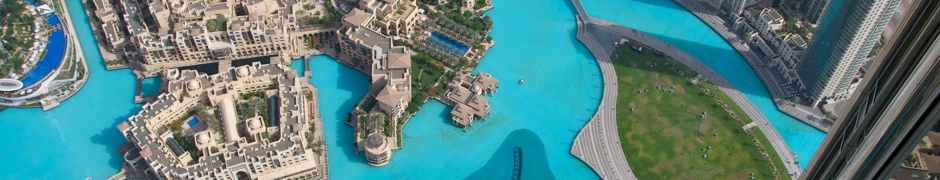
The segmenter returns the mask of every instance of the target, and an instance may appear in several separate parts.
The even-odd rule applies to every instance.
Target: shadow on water
[[[218,74],[219,70],[217,61],[212,63],[209,63],[197,65],[183,67],[177,68],[181,71],[186,70],[195,70],[201,73],[205,73],[210,75],[217,74]]]
[[[116,128],[119,123],[127,121],[127,118],[139,112],[140,108],[136,106],[128,109],[126,115],[118,117],[106,128],[103,129],[89,138],[92,143],[104,146],[104,149],[102,150],[116,155],[109,156],[108,165],[116,169],[120,169],[123,162],[123,154],[118,154],[118,149],[122,144],[126,142],[125,136]]]
[[[543,142],[535,133],[527,129],[520,129],[512,132],[501,142],[503,142],[484,166],[466,178],[469,179],[509,179],[513,178],[514,169],[516,165],[516,154],[514,151],[515,147],[521,147],[521,163],[519,163],[521,167],[520,179],[555,179],[549,166]]]
[[[724,48],[709,44],[705,44],[680,38],[675,38],[674,35],[669,35],[656,32],[652,32],[636,30],[647,34],[665,42],[690,55],[731,83],[732,87],[724,87],[727,88],[736,89],[742,93],[747,95],[751,95],[771,99],[772,98],[764,85],[762,79],[758,78],[756,72],[735,49]],[[618,35],[602,33],[595,35],[599,43],[612,43],[619,40]],[[722,40],[728,47],[732,46],[726,41]],[[605,31],[594,31],[597,32],[607,32]],[[647,53],[648,49],[643,52]]]

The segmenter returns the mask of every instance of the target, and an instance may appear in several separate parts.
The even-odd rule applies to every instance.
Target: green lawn
[[[433,58],[422,52],[417,53],[419,54],[412,56],[412,87],[413,89],[412,98],[406,110],[409,114],[417,112],[418,108],[424,104],[424,100],[431,96],[435,96],[439,93],[443,91],[441,88],[432,87],[436,81],[442,77],[448,78],[448,76],[444,76],[444,66],[442,61]],[[442,79],[440,84],[447,84],[450,79]]]
[[[701,86],[693,84],[689,81],[698,74],[689,68],[675,61],[654,55],[652,48],[645,47],[642,54],[630,49],[631,45],[626,45],[617,49],[612,55],[619,81],[617,117],[618,129],[625,154],[638,179],[749,179],[751,173],[755,173],[755,179],[773,179],[774,175],[771,166],[742,126],[751,121],[731,100],[713,85],[706,83]],[[768,149],[779,169],[784,167],[774,151],[766,141],[763,145]],[[757,128],[752,128],[757,139],[765,139]],[[788,178],[782,168],[781,178]],[[707,112],[706,118],[701,118],[702,112]],[[711,93],[706,93],[703,87],[708,88]]]

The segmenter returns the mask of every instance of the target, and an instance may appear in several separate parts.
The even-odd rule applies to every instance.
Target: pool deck
[[[70,14],[68,8],[56,9],[55,15],[59,18],[59,22],[65,37],[64,53],[61,61],[58,66],[42,79],[28,87],[24,88],[38,87],[37,90],[24,96],[13,98],[5,98],[14,101],[13,103],[0,103],[0,106],[34,108],[41,108],[45,111],[58,107],[61,103],[75,95],[86,83],[90,74],[90,70],[87,63],[84,58],[84,53],[79,45],[80,43]],[[56,80],[59,74],[64,72],[67,65],[72,63],[79,63],[83,68],[83,75],[81,79],[75,78],[75,74],[69,79]],[[25,101],[34,101],[38,104],[30,105],[23,105],[19,103]],[[60,3],[61,7],[66,7],[65,0],[58,0],[57,3]],[[69,60],[69,63],[64,62]],[[70,53],[74,51],[74,54]]]
[[[574,142],[571,153],[589,165],[603,179],[636,179],[624,155],[618,136],[616,122],[616,114],[617,78],[609,57],[615,48],[614,43],[622,37],[630,38],[665,53],[700,73],[710,80],[716,85],[744,110],[746,114],[754,120],[756,126],[763,132],[782,160],[790,177],[794,179],[798,178],[801,171],[795,157],[776,129],[769,122],[766,118],[746,97],[725,79],[705,65],[690,55],[657,38],[631,28],[619,25],[606,21],[589,17],[581,5],[579,0],[572,0],[578,12],[578,39],[590,50],[597,60],[604,78],[604,91],[602,100],[597,112],[591,120],[580,132]],[[598,39],[609,40],[608,43],[599,43]],[[617,144],[611,147],[607,144]]]
[[[74,61],[71,63],[76,63],[80,62],[83,67],[84,72],[80,72],[83,74],[82,79],[76,79],[71,86],[72,91],[67,92],[63,94],[57,95],[49,100],[48,104],[42,104],[44,112],[59,106],[61,102],[63,102],[78,93],[86,83],[90,75],[90,69],[86,60],[83,50],[80,45],[79,38],[75,30],[75,27],[69,10],[66,6],[66,0],[58,0],[62,7],[62,16],[65,20],[60,19],[62,23],[66,24],[66,33],[68,40],[65,59],[69,58],[68,50],[74,51]],[[55,76],[59,76],[57,72]],[[60,64],[60,70],[62,65]]]
[[[783,91],[778,81],[771,72],[770,67],[762,62],[760,56],[754,53],[749,46],[743,43],[744,41],[738,35],[734,33],[725,25],[726,21],[717,16],[718,10],[693,0],[672,0],[677,4],[688,10],[708,25],[715,31],[719,33],[749,64],[761,80],[768,91],[771,95],[778,109],[783,112],[821,131],[828,133],[833,125],[823,120],[824,115],[809,111],[810,107],[802,106],[794,106],[794,104],[784,98]]]

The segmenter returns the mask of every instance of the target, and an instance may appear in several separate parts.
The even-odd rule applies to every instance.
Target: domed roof
[[[236,69],[236,75],[239,77],[244,77],[248,75],[249,73],[249,71],[247,67],[240,67]]]
[[[260,120],[258,119],[252,119],[254,120],[250,120],[248,124],[250,128],[254,129],[258,129],[262,127]]]
[[[208,143],[210,139],[207,134],[198,134],[196,137],[197,139],[200,144],[204,144]]]
[[[190,89],[188,90],[195,90],[199,88],[200,88],[200,84],[198,80],[194,79],[195,80],[191,80],[187,83],[187,87]]]
[[[366,144],[365,144],[367,148],[379,148],[383,146],[386,142],[386,138],[380,133],[373,133],[369,135],[366,140]]]

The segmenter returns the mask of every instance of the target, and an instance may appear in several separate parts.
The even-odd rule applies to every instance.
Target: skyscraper
[[[843,118],[837,121],[815,154],[800,179],[888,179],[896,173],[900,163],[907,161],[915,147],[924,141],[923,137],[940,121],[940,60],[940,21],[940,1],[913,1],[908,16],[900,25],[892,39],[888,40],[885,47],[873,60],[872,65],[861,84],[858,92],[854,94],[849,108],[839,116]],[[908,173],[905,179],[927,179],[927,176],[912,176]]]
[[[745,6],[749,1],[754,1],[752,0],[721,0],[721,9],[728,12],[731,16],[731,17],[735,18],[739,17],[741,13],[742,13]]]
[[[834,0],[826,19],[816,33],[798,66],[798,73],[804,88],[804,92],[813,102],[814,106],[826,98],[842,98],[847,94],[850,84],[857,74],[860,67],[872,48],[879,39],[884,28],[892,14],[896,11],[899,0]]]
[[[826,15],[830,5],[831,5],[832,0],[804,0],[800,6],[800,10],[803,15],[805,20],[811,23],[816,24],[820,23]]]

